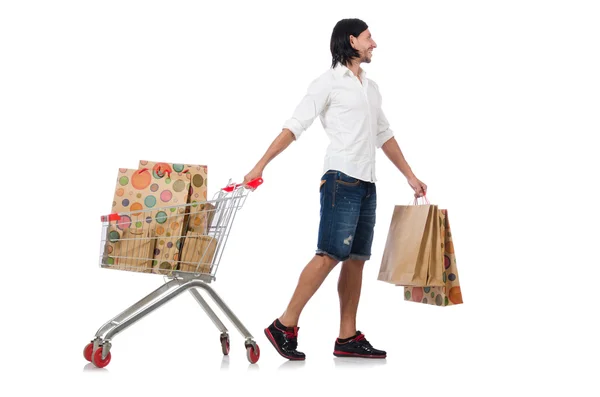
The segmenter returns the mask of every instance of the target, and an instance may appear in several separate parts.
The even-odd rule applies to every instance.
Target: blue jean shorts
[[[327,255],[339,261],[343,261],[347,259],[370,260],[376,216],[376,188],[374,183],[363,181],[349,176],[339,171],[330,170],[322,176],[320,188],[320,219],[317,250],[317,255]]]

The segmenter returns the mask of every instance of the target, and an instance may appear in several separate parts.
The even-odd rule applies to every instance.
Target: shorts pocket
[[[341,172],[340,172],[338,177],[336,180],[336,182],[342,185],[349,186],[357,186],[362,182],[358,179],[347,175]]]

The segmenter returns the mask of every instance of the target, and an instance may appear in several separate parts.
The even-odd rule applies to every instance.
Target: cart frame
[[[219,235],[217,247],[211,262],[210,273],[188,272],[174,270],[164,277],[170,280],[111,319],[98,329],[94,338],[84,349],[84,357],[98,367],[105,367],[111,360],[112,341],[114,337],[138,321],[184,292],[188,290],[220,332],[220,341],[223,355],[228,355],[230,347],[229,330],[201,295],[198,290],[206,292],[236,328],[244,338],[244,342],[247,358],[251,363],[256,363],[260,356],[260,350],[252,335],[230,308],[209,284],[216,279],[216,274],[236,213],[243,205],[249,192],[255,190],[263,181],[261,177],[243,185],[230,183],[216,194],[212,201],[205,202],[214,204],[216,213],[210,226],[210,234]],[[106,233],[109,222],[120,219],[123,214],[112,214],[102,217],[103,225],[103,246],[108,240]],[[104,247],[101,247],[101,258],[105,256]],[[102,267],[106,267],[105,262],[101,259]]]

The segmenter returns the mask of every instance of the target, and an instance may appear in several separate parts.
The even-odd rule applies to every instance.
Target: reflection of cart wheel
[[[94,365],[99,368],[103,368],[107,366],[110,363],[111,359],[111,355],[110,351],[104,360],[102,360],[102,353],[103,349],[101,346],[93,352],[92,359],[93,360],[91,360]]]
[[[260,354],[260,350],[257,344],[256,347],[256,352],[255,352],[253,347],[251,346],[247,346],[247,357],[250,363],[254,364],[255,363],[259,360]]]
[[[228,336],[224,335],[223,334],[220,338],[220,339],[222,350],[223,355],[228,355],[230,351],[230,341]]]
[[[93,345],[93,343],[89,343],[89,344],[85,346],[83,353],[85,359],[90,362],[92,361]]]

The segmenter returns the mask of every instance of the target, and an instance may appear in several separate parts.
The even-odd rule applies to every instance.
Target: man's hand
[[[422,197],[426,195],[427,189],[427,185],[415,177],[414,176],[410,178],[409,177],[408,182],[411,187],[415,192],[415,198]]]
[[[256,167],[250,171],[244,178],[243,185],[245,185],[255,179],[262,177],[263,170],[259,168]]]

